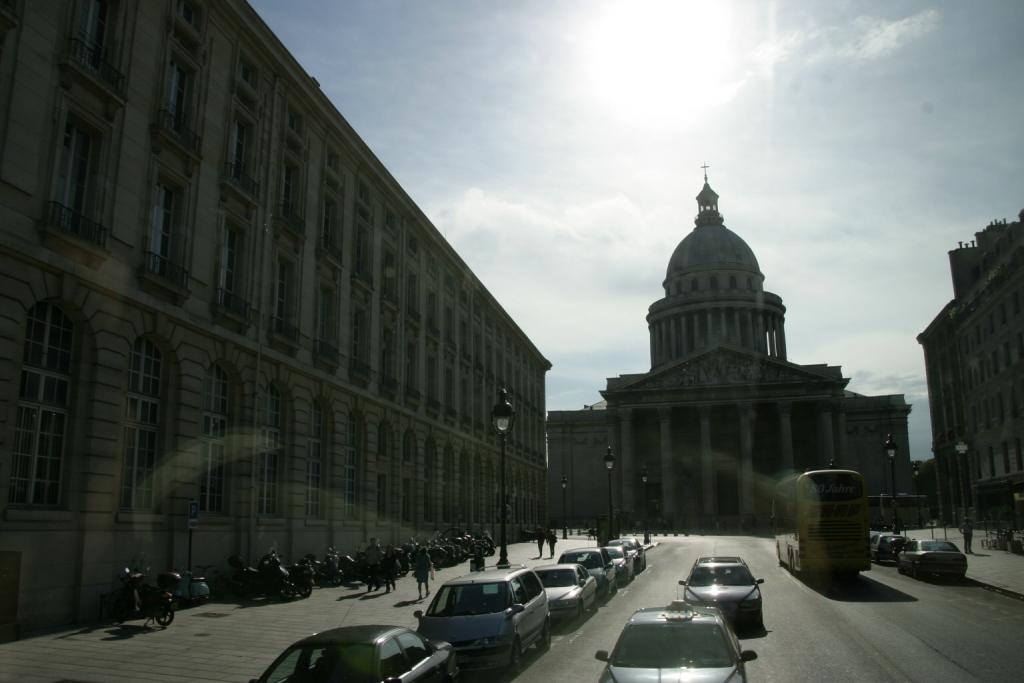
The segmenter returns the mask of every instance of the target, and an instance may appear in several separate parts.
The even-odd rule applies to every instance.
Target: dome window
[[[695,278],[691,280],[691,291],[695,292],[700,290],[699,289],[699,283],[697,278]]]
[[[729,289],[732,290],[736,290],[737,288],[737,281],[735,276],[730,276],[729,279]]]
[[[718,283],[717,276],[711,276],[710,281],[710,291],[718,291]]]

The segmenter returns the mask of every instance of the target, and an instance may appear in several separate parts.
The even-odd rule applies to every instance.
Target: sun
[[[639,124],[665,119],[690,120],[729,99],[738,87],[734,74],[732,10],[727,2],[697,2],[690,0],[634,0],[608,4],[582,37],[582,57],[588,92],[617,117]]]

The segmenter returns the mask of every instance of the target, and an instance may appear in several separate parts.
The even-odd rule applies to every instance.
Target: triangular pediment
[[[608,386],[611,391],[669,390],[696,387],[749,386],[771,384],[787,384],[829,381],[843,382],[843,378],[837,368],[825,366],[812,366],[813,370],[777,359],[733,349],[719,347],[678,362],[672,365],[615,386]]]

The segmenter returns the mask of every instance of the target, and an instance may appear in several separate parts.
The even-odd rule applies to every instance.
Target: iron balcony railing
[[[74,236],[105,249],[108,230],[104,226],[85,217],[81,214],[55,201],[50,201],[48,205],[48,224],[67,234]]]
[[[166,257],[155,252],[147,251],[145,254],[145,261],[144,265],[146,272],[156,275],[169,282],[180,289],[185,290],[189,290],[189,271],[180,265],[176,264]]]
[[[337,363],[339,356],[339,350],[335,344],[327,340],[317,338],[314,342],[314,354],[319,359],[331,363]]]
[[[270,323],[270,332],[274,335],[282,337],[292,342],[297,342],[299,334],[298,328],[291,324],[286,320],[277,316],[272,316]]]
[[[224,288],[217,289],[217,303],[222,309],[240,317],[247,321],[251,319],[252,306],[246,300]]]
[[[245,172],[244,164],[235,162],[230,162],[225,165],[224,177],[230,181],[243,191],[254,198],[258,198],[260,187],[259,183]]]
[[[184,116],[169,109],[161,109],[158,114],[158,126],[170,137],[191,153],[198,153],[200,138],[186,123]]]
[[[299,235],[303,235],[305,230],[305,220],[300,211],[297,203],[289,201],[282,201],[278,208],[278,217],[284,224],[289,229]]]
[[[93,74],[113,89],[120,97],[123,93],[125,76],[105,60],[103,48],[80,39],[75,38],[70,40],[70,59],[87,71]]]

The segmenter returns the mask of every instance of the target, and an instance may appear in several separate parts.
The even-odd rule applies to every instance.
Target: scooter
[[[195,576],[190,571],[180,572],[181,581],[175,589],[172,594],[175,600],[185,604],[200,604],[209,600],[211,593],[210,588],[204,576]]]
[[[296,586],[289,580],[289,571],[282,566],[276,552],[271,551],[261,558],[257,569],[245,566],[238,556],[229,557],[228,562],[235,570],[231,583],[233,592],[238,596],[263,595],[267,596],[278,595],[283,599],[287,599],[297,596]]]
[[[162,627],[167,627],[174,619],[173,597],[171,593],[181,582],[181,576],[175,572],[166,572],[157,576],[158,586],[143,584],[145,573],[124,568],[118,576],[123,586],[114,603],[113,612],[116,623],[122,623],[130,619],[143,618],[147,621],[154,620]]]

